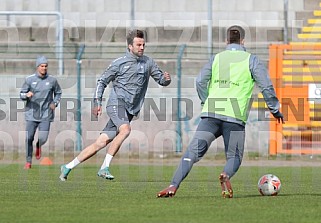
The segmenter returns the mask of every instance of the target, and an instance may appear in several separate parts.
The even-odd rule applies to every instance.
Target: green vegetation
[[[232,199],[223,199],[220,194],[220,188],[217,177],[223,167],[203,166],[195,165],[191,173],[182,184],[174,198],[156,198],[156,193],[168,185],[176,166],[127,165],[113,165],[111,169],[112,173],[117,178],[113,181],[107,181],[96,176],[98,165],[84,164],[72,171],[67,182],[60,182],[58,178],[60,172],[58,166],[40,166],[34,165],[31,170],[25,171],[22,164],[11,164],[9,165],[0,165],[0,196],[1,200],[0,217],[0,222],[65,222],[88,222],[137,223],[144,222],[149,223],[158,222],[162,223],[213,222],[236,222],[241,223],[258,222],[320,222],[321,214],[318,207],[320,203],[321,189],[321,176],[320,167],[242,167],[236,176],[231,179],[236,196]],[[272,173],[278,176],[282,182],[282,188],[280,194],[275,197],[262,197],[257,190],[257,182],[260,176],[266,173]]]

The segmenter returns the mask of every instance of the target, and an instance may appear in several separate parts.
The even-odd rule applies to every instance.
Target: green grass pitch
[[[60,182],[58,178],[60,171],[58,165],[48,166],[42,166],[34,165],[32,169],[27,171],[23,169],[23,164],[0,165],[0,222],[4,223],[23,222],[77,222],[150,223],[157,222],[161,223],[214,222],[235,222],[242,223],[257,222],[305,222],[309,223],[320,222],[321,214],[319,209],[321,194],[321,167],[241,167],[236,176],[231,179],[235,195],[234,199],[223,199],[220,194],[220,188],[217,177],[222,170],[222,166],[207,166],[195,165],[189,176],[185,179],[174,198],[156,198],[156,193],[168,185],[176,166],[144,165],[115,165],[111,167],[112,174],[117,178],[113,181],[107,181],[96,176],[99,166],[84,163],[72,171],[67,182]],[[257,190],[257,182],[260,176],[266,173],[273,173],[281,179],[282,185],[280,194],[275,197],[262,197]]]

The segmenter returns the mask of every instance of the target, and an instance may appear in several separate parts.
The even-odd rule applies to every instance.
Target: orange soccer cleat
[[[29,162],[27,162],[24,167],[24,169],[31,169],[31,163]]]
[[[229,176],[224,172],[220,174],[219,178],[222,190],[222,194],[223,198],[232,198],[233,196],[233,191],[229,178]]]
[[[170,186],[161,191],[157,193],[157,198],[160,198],[165,197],[163,198],[169,197],[173,197],[175,195],[177,188],[175,186],[171,185]]]

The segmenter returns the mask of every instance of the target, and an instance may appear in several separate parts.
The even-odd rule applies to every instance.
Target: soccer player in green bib
[[[228,28],[227,33],[227,46],[225,50],[213,56],[207,64],[202,69],[196,80],[196,86],[198,95],[201,101],[202,107],[201,119],[194,136],[182,158],[169,186],[163,190],[157,193],[157,197],[170,197],[174,196],[181,183],[192,169],[194,163],[198,162],[206,153],[211,143],[216,139],[222,135],[225,148],[226,163],[223,170],[219,176],[223,198],[233,198],[233,190],[230,180],[237,172],[241,164],[244,150],[245,134],[245,127],[251,102],[252,91],[255,83],[257,84],[271,113],[280,122],[284,123],[283,116],[279,109],[280,105],[268,73],[266,67],[262,64],[257,56],[246,52],[244,45],[245,31],[242,27],[235,25]]]

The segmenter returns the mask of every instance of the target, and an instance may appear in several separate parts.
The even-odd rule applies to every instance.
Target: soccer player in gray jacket
[[[26,131],[26,160],[25,169],[31,169],[33,150],[33,144],[35,133],[38,127],[38,140],[36,144],[36,159],[41,159],[41,146],[47,142],[50,127],[50,123],[54,120],[54,111],[60,102],[62,90],[56,78],[52,76],[47,73],[48,65],[47,59],[43,56],[39,56],[36,61],[36,72],[26,78],[20,92],[20,98],[26,102],[25,109]]]
[[[109,67],[105,71],[98,80],[96,90],[94,96],[94,115],[101,115],[102,111],[102,99],[104,90],[111,81],[112,87],[107,104],[106,110],[110,119],[101,133],[95,142],[87,147],[73,160],[67,164],[61,166],[61,170],[60,181],[66,181],[68,175],[72,169],[82,162],[91,157],[104,147],[111,143],[104,161],[98,173],[98,176],[110,180],[114,179],[109,170],[109,165],[113,157],[118,151],[122,143],[129,135],[131,131],[130,123],[133,117],[137,116],[143,104],[150,76],[160,85],[165,86],[169,85],[171,81],[169,73],[161,71],[152,58],[143,55],[145,46],[144,32],[140,30],[131,30],[127,36],[127,41],[128,49],[125,55],[113,61]]]

